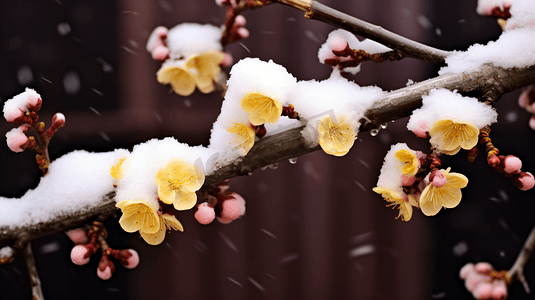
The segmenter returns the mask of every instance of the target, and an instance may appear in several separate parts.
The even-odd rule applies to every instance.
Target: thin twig
[[[513,281],[517,280],[521,282],[526,290],[527,294],[531,292],[524,276],[524,270],[527,263],[531,257],[535,248],[535,226],[534,226],[524,244],[522,249],[519,254],[515,262],[511,268],[508,272],[508,276],[509,278],[508,282],[510,285]]]
[[[27,271],[31,289],[32,291],[32,300],[44,300],[44,298],[41,287],[41,283],[37,271],[31,247],[29,242],[21,249],[21,253],[24,260]]]
[[[271,0],[271,1],[285,4],[306,12],[305,17],[318,20],[347,30],[353,33],[375,41],[395,50],[399,51],[406,57],[410,57],[433,63],[444,64],[446,58],[450,53],[446,51],[438,49],[422,44],[389,31],[381,27],[361,20],[331,8],[316,1],[306,0]]]

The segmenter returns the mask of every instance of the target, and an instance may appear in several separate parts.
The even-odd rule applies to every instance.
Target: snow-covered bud
[[[424,139],[429,138],[428,131],[429,129],[427,125],[424,121],[418,121],[415,128],[411,131],[417,136]]]
[[[25,124],[19,127],[11,129],[10,131],[5,134],[6,138],[7,144],[11,151],[18,153],[23,151],[29,146],[31,142],[29,138],[27,137],[25,133],[31,126],[27,124]]]
[[[90,259],[90,257],[92,253],[90,249],[85,245],[76,245],[72,250],[70,255],[71,259],[72,262],[77,265],[84,265],[88,263]]]
[[[466,279],[469,274],[473,272],[474,272],[474,265],[471,263],[467,263],[469,264],[464,265],[461,269],[459,274],[461,279]]]
[[[132,269],[138,266],[140,260],[139,257],[138,252],[133,249],[125,249],[120,251],[120,258],[119,260],[124,267],[128,269]]]
[[[522,161],[517,157],[512,155],[508,155],[503,159],[502,164],[503,162],[504,171],[509,174],[515,173],[519,173],[522,166]]]
[[[166,43],[167,36],[169,31],[166,27],[158,26],[153,31],[149,37],[146,48],[148,52],[152,54],[153,59],[160,61],[165,61],[169,56],[169,50]]]
[[[535,186],[535,179],[533,175],[529,172],[520,172],[517,174],[513,174],[515,175],[511,176],[513,182],[520,190],[525,191],[529,190]]]
[[[227,224],[237,219],[245,214],[245,200],[238,194],[233,192],[228,195],[226,199],[224,199],[221,205],[221,216],[217,218],[220,223]]]
[[[17,95],[5,102],[3,108],[4,118],[10,123],[15,124],[19,124],[25,122],[29,122],[29,119],[25,115],[26,112],[38,112],[42,105],[42,101],[40,95],[32,89],[27,88],[24,92]]]
[[[26,108],[30,111],[38,112],[41,109],[42,105],[42,100],[38,94],[36,93],[32,93],[27,96],[26,101],[27,101]]]
[[[339,52],[343,51],[347,48],[349,47],[348,43],[345,39],[340,36],[333,36],[333,37],[327,39],[327,41],[326,42],[330,50],[334,52]]]
[[[53,116],[52,120],[52,124],[51,126],[57,129],[58,129],[64,126],[66,120],[65,116],[61,113],[57,113]]]
[[[481,263],[477,263],[474,268],[475,271],[481,274],[490,274],[490,272],[494,269],[492,265],[490,263],[484,262],[479,262]]]
[[[65,231],[66,234],[72,242],[73,242],[77,245],[82,244],[86,244],[89,242],[89,238],[85,229],[83,228],[75,228],[77,229],[73,229]]]
[[[215,218],[215,214],[214,207],[212,206],[207,202],[203,202],[197,206],[197,210],[194,214],[195,219],[201,224],[206,225],[211,223]]]
[[[105,280],[109,280],[115,271],[115,267],[112,261],[110,261],[108,257],[105,255],[103,255],[99,263],[99,265],[97,269],[97,276],[102,279]]]

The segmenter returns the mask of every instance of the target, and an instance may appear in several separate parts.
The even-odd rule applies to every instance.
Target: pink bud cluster
[[[511,155],[504,156],[502,155],[495,155],[489,158],[488,163],[492,166],[495,171],[502,173],[506,176],[511,178],[512,181],[520,190],[525,191],[529,190],[535,186],[535,179],[533,175],[529,172],[525,172],[521,171],[522,161],[518,157]]]
[[[9,123],[17,125],[24,123],[30,124],[38,122],[35,119],[42,105],[42,99],[38,93],[31,89],[26,89],[26,91],[22,93],[17,95],[11,99],[5,102],[3,110],[4,117]]]
[[[328,47],[331,51],[331,53],[323,58],[323,63],[333,66],[339,66],[341,69],[349,67],[355,67],[359,65],[362,59],[359,60],[358,58],[351,55],[353,51],[350,47],[348,42],[343,37],[339,36],[334,36],[328,38],[326,42]]]
[[[162,26],[158,26],[158,27],[154,29],[150,36],[149,41],[147,45],[147,50],[151,53],[153,60],[164,61],[169,58],[169,54],[170,52],[167,46],[166,41],[168,33],[168,29]]]
[[[237,193],[233,192],[228,193],[228,179],[211,187],[203,196],[207,201],[197,205],[194,215],[195,219],[201,224],[206,225],[211,223],[216,218],[221,224],[228,224],[244,215],[245,213],[245,201],[243,197]]]
[[[250,33],[244,26],[246,25],[246,20],[244,16],[240,15],[234,15],[234,12],[232,8],[229,8],[229,11],[227,13],[227,19],[225,25],[227,28],[225,33],[226,35],[226,42],[228,43],[233,42],[249,37]]]
[[[535,83],[524,88],[518,100],[519,106],[520,106],[530,113],[532,113],[532,115],[529,121],[529,127],[533,130],[535,130]]]
[[[77,265],[86,265],[90,260],[91,255],[96,253],[100,250],[102,254],[97,270],[97,276],[104,280],[109,280],[115,271],[115,267],[113,263],[108,257],[112,257],[119,261],[125,268],[132,269],[136,267],[139,263],[139,255],[135,250],[131,249],[115,250],[107,246],[104,237],[106,234],[104,227],[99,222],[99,225],[93,225],[92,229],[83,228],[79,228],[67,231],[66,233],[71,240],[76,244],[71,251],[71,261]]]
[[[491,264],[484,262],[475,264],[469,263],[462,267],[460,271],[460,278],[465,281],[465,286],[472,294],[475,299],[484,299],[503,300],[507,298],[506,272],[497,272]]]

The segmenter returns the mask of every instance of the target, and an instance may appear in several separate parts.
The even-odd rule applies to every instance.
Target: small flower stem
[[[529,235],[523,246],[523,247],[511,269],[508,271],[508,275],[509,279],[508,282],[509,286],[515,279],[521,282],[526,290],[526,293],[530,293],[530,290],[525,278],[524,274],[524,270],[527,263],[531,257],[535,248],[535,225]]]
[[[237,7],[229,7],[227,11],[225,20],[224,29],[221,40],[221,43],[223,47],[232,42],[236,40],[232,34],[232,30],[236,17],[241,13],[247,9],[253,9],[264,6],[268,4],[258,0],[248,0],[246,1],[240,1]]]
[[[33,255],[29,241],[21,250],[21,254],[24,260],[27,271],[31,289],[32,291],[32,300],[44,300],[44,298],[41,287],[41,283],[37,271]]]

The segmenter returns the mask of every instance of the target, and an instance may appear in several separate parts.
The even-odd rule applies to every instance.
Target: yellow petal
[[[408,221],[410,220],[412,216],[413,210],[412,206],[408,203],[403,201],[404,202],[400,203],[400,208],[399,206],[400,211],[398,217],[399,219],[400,215],[402,217],[402,221]]]
[[[246,155],[253,146],[255,141],[255,134],[252,128],[248,126],[238,123],[233,123],[233,125],[227,129],[228,132],[236,134],[238,136],[237,140],[234,141],[234,143],[240,145],[238,146],[242,148],[246,151],[245,152]]]
[[[176,192],[173,190],[169,184],[165,184],[167,185],[158,185],[158,196],[160,200],[166,204],[171,204],[173,203],[176,196]]]
[[[158,195],[163,202],[167,204],[170,204],[181,198],[184,192],[190,193],[199,190],[203,185],[205,178],[204,174],[200,168],[193,164],[189,164],[183,160],[178,158],[172,158],[167,165],[159,169],[155,178],[155,182],[158,187]]]
[[[164,65],[157,73],[157,79],[159,83],[166,84],[171,84],[172,88],[178,95],[185,96],[189,96],[194,92],[195,88],[195,81],[193,75],[189,72],[181,67],[173,66],[168,66]]]
[[[443,206],[447,208],[453,208],[457,206],[460,203],[462,196],[460,189],[456,188],[452,188],[447,185],[439,189],[442,191],[440,199],[442,206]]]
[[[174,215],[166,214],[162,214],[161,217],[167,229],[172,229],[176,231],[177,230],[183,232],[184,230],[182,224],[178,221]]]
[[[155,233],[158,229],[160,225],[159,222],[159,217],[156,211],[146,203],[140,200],[132,200],[128,201],[123,201],[116,206],[121,208],[123,214],[120,219],[119,222],[121,226],[125,231],[130,232],[134,232],[138,230],[143,231],[150,233]]]
[[[212,79],[216,79],[220,72],[220,65],[224,58],[223,52],[219,51],[212,51],[206,52],[191,57],[187,60],[186,65],[187,68],[194,68],[199,76],[207,77]]]
[[[437,189],[431,184],[429,184],[424,190],[421,195],[420,198],[420,208],[425,215],[428,216],[433,216],[437,214],[441,209],[442,208],[442,204],[437,201],[435,196],[434,195],[434,189]]]
[[[256,126],[261,125],[265,123],[275,124],[281,116],[283,108],[279,101],[276,100],[259,93],[248,93],[242,98],[241,102],[241,106],[244,111],[249,113],[249,119],[250,123]]]
[[[180,211],[184,210],[188,210],[194,207],[197,201],[197,197],[195,192],[187,192],[180,190],[176,192],[175,202],[174,200],[173,204],[175,209]]]
[[[338,156],[342,156],[348,153],[354,142],[356,136],[353,128],[348,122],[341,120],[337,123],[333,122],[330,116],[325,116],[318,125],[319,143],[323,150],[328,154]]]
[[[461,189],[462,188],[466,187],[468,183],[468,180],[466,176],[462,174],[458,173],[450,173],[446,175],[445,174],[447,181],[447,185],[452,187],[453,188]]]
[[[436,122],[430,130],[429,133],[433,143],[437,144],[440,149],[450,153],[460,147],[467,150],[472,148],[476,145],[478,141],[479,129],[469,122],[455,122],[448,119],[444,119]]]
[[[153,245],[158,245],[163,242],[164,239],[166,234],[166,228],[164,223],[163,220],[160,220],[160,226],[159,230],[155,233],[148,233],[143,231],[139,231],[142,237],[148,244]]]
[[[214,81],[212,77],[206,76],[194,76],[195,83],[197,87],[202,93],[207,94],[211,93],[215,90]]]
[[[407,175],[408,177],[412,177],[416,174],[418,170],[419,162],[418,158],[412,153],[409,151],[405,149],[401,149],[401,150],[396,151],[395,156],[399,160],[405,165],[402,168],[402,173]]]

